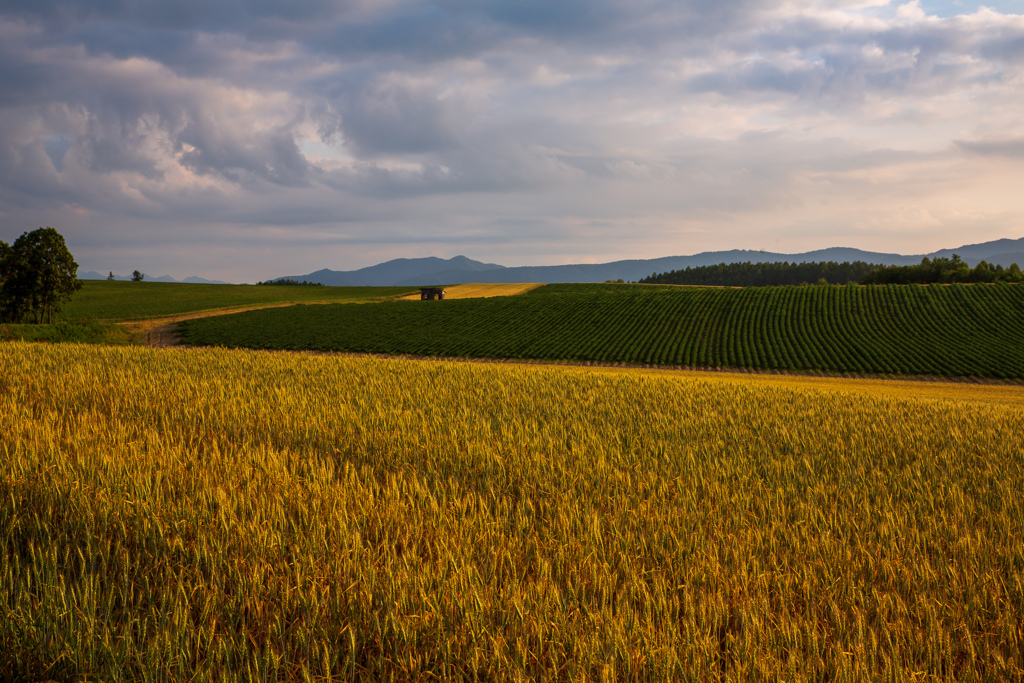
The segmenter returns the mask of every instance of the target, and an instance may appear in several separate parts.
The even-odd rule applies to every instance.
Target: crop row
[[[920,374],[1024,379],[1024,287],[1005,284],[988,285],[830,286],[728,289],[608,285],[549,285],[517,297],[436,302],[388,302],[364,306],[300,306],[191,321],[182,326],[183,340],[193,344],[237,347],[618,362],[697,367],[724,367],[873,374]]]

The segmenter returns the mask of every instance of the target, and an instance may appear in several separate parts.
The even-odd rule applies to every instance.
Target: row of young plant
[[[924,374],[1011,378],[1024,378],[1024,354],[1019,343],[1024,330],[1024,286],[999,285],[786,287],[733,289],[656,287],[633,285],[548,285],[523,296],[426,304],[419,302],[388,302],[371,306],[297,307],[188,321],[182,331],[185,342],[202,345],[482,357],[524,358],[873,374]]]

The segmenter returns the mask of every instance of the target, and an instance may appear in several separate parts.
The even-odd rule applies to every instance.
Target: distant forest
[[[911,284],[993,282],[1024,282],[1024,275],[1016,263],[1007,268],[982,261],[973,269],[956,254],[951,258],[924,258],[920,264],[908,266],[887,266],[862,262],[812,262],[800,263],[778,262],[746,262],[695,267],[654,274],[638,282],[645,284],[664,284],[718,286],[772,286],[818,284]]]
[[[294,279],[282,278],[282,279],[267,281],[262,281],[255,283],[258,285],[290,286],[323,286],[323,284],[318,282],[311,282],[304,280],[300,282]]]
[[[908,266],[879,266],[863,279],[862,284],[959,283],[981,282],[986,283],[999,281],[1008,282],[1022,282],[1024,275],[1015,262],[1005,269],[1000,265],[981,261],[973,269],[957,255],[950,258],[923,259],[920,265]]]
[[[747,262],[694,267],[652,275],[638,282],[649,284],[707,285],[712,286],[770,286],[812,284],[835,284],[858,283],[881,266],[858,261],[840,263],[830,262],[791,263],[787,262]]]

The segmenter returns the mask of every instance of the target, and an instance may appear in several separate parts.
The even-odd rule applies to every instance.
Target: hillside
[[[697,367],[717,367],[845,373],[961,376],[1024,379],[1024,286],[1007,284],[931,286],[829,286],[750,288],[697,288],[643,285],[566,285],[546,285],[521,296],[436,302],[396,301],[367,306],[292,307],[190,321],[181,326],[185,343],[237,347],[636,363]]]

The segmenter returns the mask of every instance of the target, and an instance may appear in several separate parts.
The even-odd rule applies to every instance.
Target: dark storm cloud
[[[198,52],[195,33],[167,27],[138,27],[107,20],[84,24],[59,37],[61,42],[68,44],[80,44],[91,54],[107,54],[119,59],[125,59],[133,57],[145,57],[164,64],[179,66],[186,66],[194,59],[194,53]]]
[[[493,22],[516,28],[525,34],[561,41],[568,39],[579,45],[583,44],[606,49],[611,45],[627,45],[635,49],[642,49],[692,38],[697,35],[711,35],[743,25],[755,19],[758,9],[776,4],[770,0],[733,0],[729,2],[710,0],[690,0],[682,2],[670,0],[639,0],[632,2],[617,0],[572,0],[554,3],[541,0],[500,0],[482,4],[479,10]],[[472,7],[471,2],[459,5]]]
[[[300,152],[292,134],[285,129],[241,137],[208,120],[191,120],[176,137],[177,149],[183,150],[179,158],[183,165],[199,174],[217,174],[233,183],[246,184],[254,177],[277,185],[290,186],[306,185],[311,166]]]
[[[220,0],[176,2],[141,2],[129,0],[44,0],[40,2],[15,1],[6,5],[3,16],[21,19],[39,27],[51,43],[83,45],[93,54],[108,54],[118,57],[147,57],[165,64],[195,68],[196,35],[202,33],[241,37],[258,45],[290,40],[302,45],[310,53],[354,59],[376,55],[421,61],[474,58],[509,43],[525,39],[599,52],[611,50],[642,52],[697,39],[713,40],[715,36],[756,20],[759,11],[774,4],[772,0],[706,0],[674,1],[570,0],[564,2],[497,0],[482,2],[455,0],[392,2],[249,2]],[[207,60],[217,61],[217,55],[205,50]]]
[[[708,44],[721,34],[755,23],[762,9],[775,5],[774,0],[735,0],[728,2],[709,0],[670,1],[570,0],[565,2],[497,0],[488,2],[444,0],[437,2],[403,2],[383,13],[367,13],[337,23],[332,27],[308,27],[301,31],[303,43],[315,51],[357,60],[371,55],[425,63],[455,59],[474,59],[500,51],[505,45],[526,50],[541,45],[586,53],[652,54],[671,46]]]
[[[419,153],[451,149],[459,145],[459,108],[441,100],[435,90],[385,81],[366,84],[357,91],[342,95],[337,103],[341,113],[341,128],[356,154],[368,156],[384,153],[390,154]]]
[[[461,57],[475,57],[509,38],[510,32],[486,20],[484,16],[472,13],[452,13],[435,4],[415,4],[384,16],[368,18],[362,21],[344,22],[328,31],[312,31],[306,44],[317,51],[342,57],[358,59],[363,57],[384,55],[416,60],[435,61]]]
[[[172,2],[154,2],[146,0],[11,0],[4,4],[4,14],[11,17],[36,20],[57,31],[96,21],[115,21],[121,24],[185,30],[249,30],[260,22],[303,23],[332,20],[351,11],[358,3],[329,0],[309,0],[301,2],[289,2],[282,0],[176,0]]]

